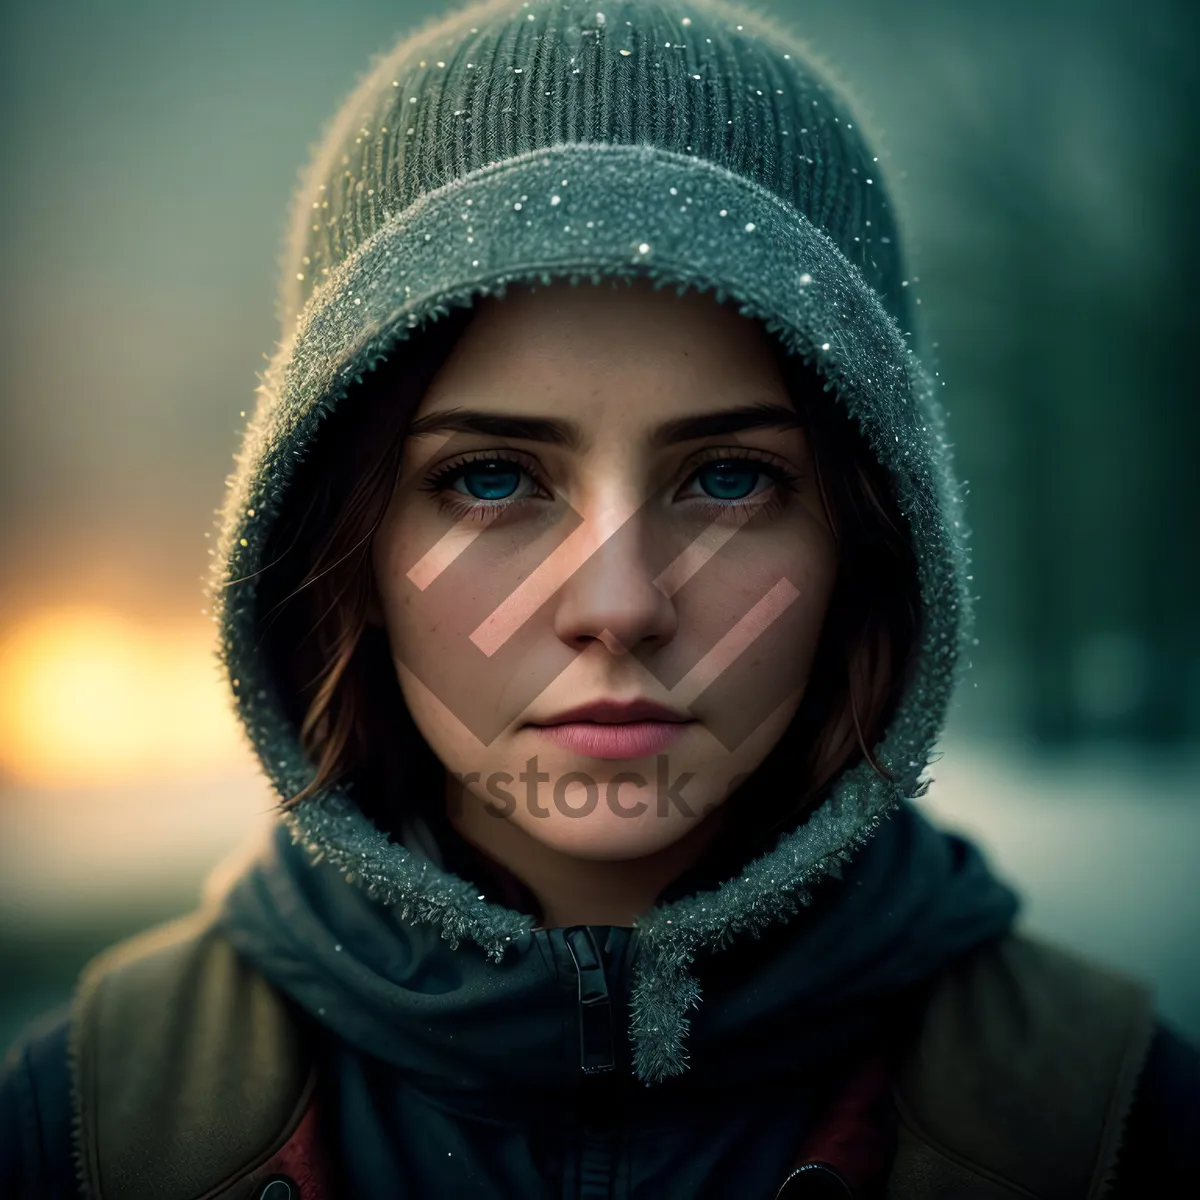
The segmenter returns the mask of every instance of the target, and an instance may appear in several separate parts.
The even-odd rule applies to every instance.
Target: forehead
[[[549,414],[567,410],[582,419],[648,407],[658,416],[786,397],[786,387],[780,367],[780,345],[759,322],[716,300],[712,293],[687,292],[678,296],[670,286],[655,290],[646,278],[573,284],[562,280],[543,287],[528,287],[483,299],[424,396],[419,411],[424,414],[469,403],[470,408]]]

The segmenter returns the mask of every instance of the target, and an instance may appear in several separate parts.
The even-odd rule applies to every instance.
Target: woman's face
[[[804,431],[799,426],[767,332],[709,295],[658,290],[641,278],[634,283],[559,283],[484,300],[422,400],[408,437],[394,496],[371,545],[375,582],[370,619],[385,626],[403,695],[418,727],[448,771],[448,804],[467,800],[559,852],[596,861],[640,858],[672,845],[714,812],[778,741],[801,701],[838,566]],[[640,701],[659,706],[657,711],[594,710],[567,721],[568,711],[597,701],[625,705]]]

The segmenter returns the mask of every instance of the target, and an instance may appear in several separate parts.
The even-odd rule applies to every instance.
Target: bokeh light
[[[0,766],[15,783],[96,785],[217,772],[244,758],[244,736],[234,716],[216,656],[213,625],[147,627],[116,611],[86,607],[62,607],[34,613],[9,630],[0,644]]]

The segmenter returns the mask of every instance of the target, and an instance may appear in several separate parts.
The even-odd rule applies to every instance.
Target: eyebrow
[[[421,436],[439,432],[471,433],[553,444],[577,451],[584,441],[581,427],[573,420],[464,409],[450,409],[413,419],[408,430],[410,436]],[[802,428],[804,424],[801,414],[790,406],[769,402],[761,402],[724,410],[675,418],[657,427],[650,440],[653,449],[662,449],[677,443],[757,429],[779,429]]]

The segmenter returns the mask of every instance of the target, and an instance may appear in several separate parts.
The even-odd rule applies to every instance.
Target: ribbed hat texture
[[[920,644],[901,704],[876,755],[897,779],[883,780],[865,762],[845,773],[817,812],[733,880],[641,915],[631,1025],[638,1076],[648,1084],[686,1070],[687,1011],[701,999],[689,967],[699,950],[718,948],[796,913],[816,879],[840,870],[902,798],[919,796],[971,632],[966,533],[934,386],[906,339],[911,327],[897,228],[879,164],[851,111],[801,41],[760,14],[712,0],[603,4],[491,1],[451,12],[379,57],[323,135],[296,196],[280,298],[281,338],[230,476],[210,587],[222,658],[241,717],[268,776],[284,797],[302,789],[313,776],[260,651],[254,576],[298,462],[335,406],[352,402],[363,377],[439,317],[517,282],[632,276],[732,299],[828,381],[830,401],[844,403],[889,472],[917,554],[923,604]],[[497,961],[531,933],[532,918],[477,897],[474,886],[395,845],[336,788],[285,815],[295,837],[411,920],[434,922],[452,943],[473,940]]]
[[[609,4],[604,12],[580,4],[529,3],[476,5],[403,42],[381,61],[330,127],[296,203],[280,314],[285,326],[339,265],[393,218],[449,184],[539,150],[578,143],[652,147],[716,164],[766,188],[822,229],[883,299],[887,308],[907,330],[896,233],[876,161],[842,101],[811,68],[802,49],[770,33],[764,19],[721,4]],[[556,214],[565,226],[585,182],[568,180]],[[594,243],[585,219],[564,242],[585,252]],[[525,221],[554,197],[529,193]],[[654,260],[656,246],[638,254],[634,243],[629,258]],[[700,200],[677,195],[682,212]],[[481,265],[490,242],[477,236]]]

